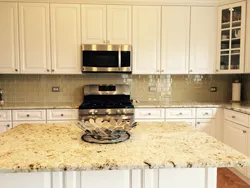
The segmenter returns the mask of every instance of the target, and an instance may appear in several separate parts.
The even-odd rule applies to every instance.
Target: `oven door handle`
[[[119,46],[118,57],[118,69],[121,70],[121,46]]]

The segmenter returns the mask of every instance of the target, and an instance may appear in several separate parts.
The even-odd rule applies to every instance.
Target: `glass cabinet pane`
[[[232,10],[232,22],[240,22],[241,20],[241,14],[242,10],[241,6],[237,7],[233,7]],[[233,27],[235,27],[234,25]]]
[[[220,70],[228,70],[229,68],[229,54],[221,54],[220,61]]]
[[[231,53],[231,62],[230,69],[234,70],[237,69],[235,70],[240,69],[240,54],[238,53],[239,54],[235,53]]]

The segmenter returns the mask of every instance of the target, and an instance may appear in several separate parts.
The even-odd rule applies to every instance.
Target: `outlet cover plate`
[[[52,87],[52,92],[60,92],[60,87],[59,86],[56,86]]]
[[[217,92],[217,87],[210,87],[210,92]]]

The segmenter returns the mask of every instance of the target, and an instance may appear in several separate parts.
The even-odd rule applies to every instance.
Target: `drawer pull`
[[[178,115],[183,115],[183,113],[179,113]]]
[[[28,115],[27,113],[27,117],[30,117],[29,113]]]
[[[151,113],[146,114],[149,115],[151,115]]]
[[[243,133],[247,133],[247,131],[245,130],[243,130]]]
[[[64,116],[64,114],[61,114],[61,116]]]
[[[7,123],[7,127],[10,127],[9,123],[8,125]]]
[[[197,124],[200,124],[200,122],[197,122]]]
[[[235,117],[237,116],[232,116],[233,119],[237,118]]]
[[[208,113],[205,113],[204,116],[209,115]]]

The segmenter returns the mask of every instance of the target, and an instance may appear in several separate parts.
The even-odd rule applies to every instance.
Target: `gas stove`
[[[121,117],[126,120],[134,119],[134,107],[130,99],[130,90],[129,85],[85,85],[84,88],[84,101],[79,107],[79,116],[80,120],[85,120],[90,118],[94,118],[94,119],[99,117],[105,119],[103,120],[108,120],[112,118],[117,119]]]

